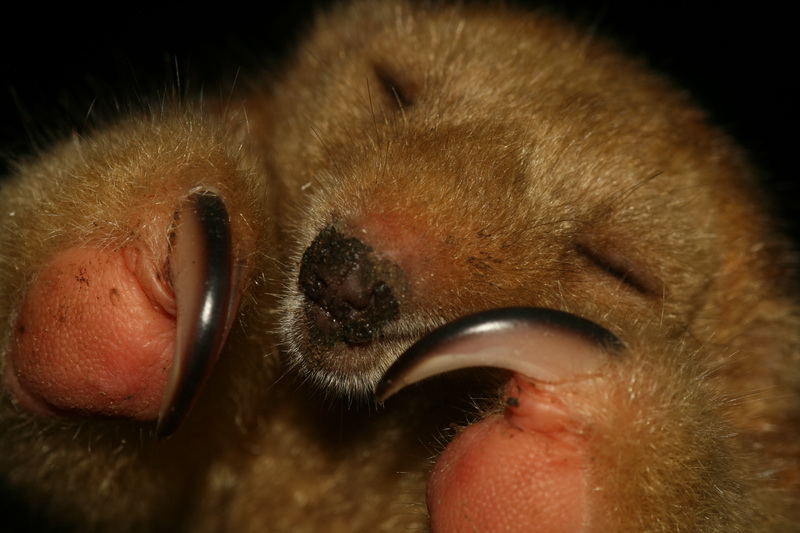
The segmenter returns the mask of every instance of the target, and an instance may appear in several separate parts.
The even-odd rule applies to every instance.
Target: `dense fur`
[[[800,378],[797,307],[788,282],[788,253],[763,213],[752,173],[731,141],[712,128],[684,96],[609,45],[557,20],[500,9],[411,7],[395,2],[363,2],[322,17],[281,78],[260,84],[218,113],[188,107],[123,121],[88,138],[71,140],[20,166],[0,196],[0,305],[4,351],[10,346],[18,305],[42,264],[60,248],[77,244],[113,248],[133,245],[157,256],[172,213],[184,192],[198,184],[219,187],[229,207],[248,277],[239,322],[196,411],[173,438],[158,443],[150,425],[124,421],[39,418],[17,409],[7,394],[0,408],[0,470],[8,500],[20,501],[19,519],[82,530],[395,531],[425,526],[424,491],[430,456],[450,422],[464,422],[468,393],[489,396],[485,410],[495,409],[491,385],[455,380],[415,387],[378,409],[365,398],[386,367],[413,341],[431,328],[473,311],[516,304],[552,307],[587,317],[614,332],[629,348],[624,360],[608,367],[601,390],[569,385],[563,395],[595,422],[588,442],[593,460],[586,473],[593,491],[591,531],[792,531],[797,529]],[[400,263],[408,278],[401,318],[384,329],[378,341],[356,348],[342,344],[320,349],[309,336],[297,279],[301,255],[321,230],[334,224]]]

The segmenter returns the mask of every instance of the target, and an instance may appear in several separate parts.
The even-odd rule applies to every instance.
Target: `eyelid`
[[[380,63],[375,63],[372,68],[373,72],[379,83],[379,85],[385,95],[395,108],[399,110],[406,109],[414,105],[416,93],[416,87],[411,83],[401,77],[395,70],[384,64]]]
[[[606,243],[599,247],[596,243],[580,242],[575,245],[575,249],[578,254],[589,261],[592,265],[618,280],[645,297],[650,298],[660,298],[662,294],[661,288],[663,284],[645,271],[643,266]]]

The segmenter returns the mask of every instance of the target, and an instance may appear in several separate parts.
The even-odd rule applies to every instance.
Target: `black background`
[[[286,4],[255,3],[244,6],[233,1],[209,7],[152,5],[140,2],[126,7],[120,4],[89,8],[67,2],[54,8],[23,4],[19,16],[5,16],[0,28],[0,154],[4,167],[15,154],[26,153],[46,143],[45,139],[83,129],[89,108],[105,113],[114,106],[176,85],[179,77],[181,90],[203,89],[208,95],[220,93],[220,79],[229,79],[240,68],[249,73],[286,52],[320,1],[308,0]],[[663,1],[629,3],[616,1],[595,2],[574,0],[548,4],[613,37],[691,90],[717,123],[741,140],[760,169],[775,200],[776,211],[788,222],[794,238],[800,237],[800,225],[797,214],[800,194],[795,161],[800,147],[798,128],[798,71],[797,32],[792,15],[769,2],[684,5]]]

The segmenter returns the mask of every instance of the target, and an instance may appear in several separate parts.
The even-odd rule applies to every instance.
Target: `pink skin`
[[[437,461],[428,485],[427,497],[433,532],[437,533],[464,532],[579,532],[588,530],[588,484],[586,475],[587,451],[581,425],[570,417],[568,409],[560,403],[548,384],[541,388],[521,374],[514,374],[505,389],[506,409],[504,415],[492,415],[466,429],[456,437]]]
[[[20,407],[41,414],[76,414],[126,417],[141,420],[156,419],[167,382],[175,345],[174,296],[155,275],[151,263],[135,250],[106,250],[91,248],[68,248],[47,263],[29,289],[21,308],[5,377]],[[514,532],[525,531],[568,532],[586,531],[589,521],[586,428],[567,405],[561,402],[557,383],[536,381],[516,372],[505,388],[505,413],[488,417],[464,430],[447,448],[437,462],[428,485],[428,501],[433,531],[440,533],[468,531]],[[511,335],[502,346],[513,347],[519,338]],[[576,353],[559,341],[557,352]],[[483,351],[483,337],[469,341]],[[498,346],[493,338],[488,347]]]
[[[404,371],[392,374],[392,385],[380,395],[382,400],[409,384],[439,373],[464,367],[491,366],[515,371],[504,389],[505,411],[501,414],[490,415],[460,432],[437,460],[427,486],[427,502],[433,533],[490,532],[514,532],[581,533],[590,529],[589,423],[572,403],[574,397],[563,390],[577,380],[591,389],[599,378],[598,371],[610,355],[601,347],[567,330],[532,323],[529,327],[480,333],[445,342],[409,365]],[[415,281],[433,279],[431,273],[453,270],[434,264],[436,255],[425,244],[431,236],[404,223],[414,217],[397,217],[386,213],[362,218],[353,232],[401,266],[413,286]],[[448,279],[436,283],[459,282]],[[417,250],[430,252],[423,256]]]
[[[78,414],[126,417],[141,420],[151,420],[157,417],[169,374],[175,342],[174,300],[170,292],[157,278],[151,266],[134,250],[110,250],[77,247],[64,250],[46,264],[28,290],[19,313],[16,330],[6,371],[6,379],[19,407],[41,414]]]

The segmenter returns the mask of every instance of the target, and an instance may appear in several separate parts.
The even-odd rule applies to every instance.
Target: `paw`
[[[612,333],[585,319],[555,310],[531,308],[508,308],[484,312],[455,321],[433,332],[416,343],[391,366],[376,387],[376,395],[382,401],[408,385],[434,375],[464,368],[490,366],[513,371],[502,392],[503,412],[491,414],[459,433],[437,460],[428,484],[428,505],[433,530],[437,532],[477,531],[528,531],[532,523],[547,531],[584,531],[591,522],[591,432],[596,429],[598,418],[591,411],[609,408],[602,395],[605,384],[603,367],[625,356],[623,344]]]
[[[46,416],[128,418],[143,421],[157,420],[159,437],[171,435],[191,408],[222,349],[236,313],[248,273],[256,235],[267,227],[245,225],[264,186],[248,191],[255,169],[238,156],[233,145],[221,143],[217,132],[204,128],[201,117],[184,116],[137,121],[65,147],[42,161],[39,180],[30,170],[18,196],[6,195],[7,201],[18,203],[13,222],[21,231],[8,226],[6,239],[21,272],[29,273],[17,288],[2,291],[13,296],[13,326],[3,372],[8,390],[19,409]]]

